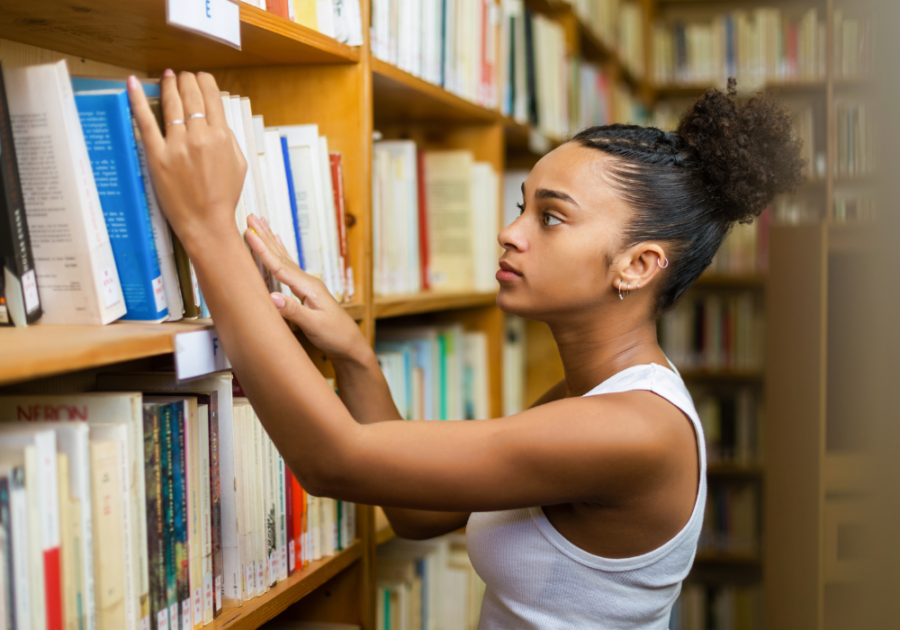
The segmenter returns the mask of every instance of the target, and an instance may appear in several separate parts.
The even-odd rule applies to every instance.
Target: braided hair
[[[572,141],[615,157],[606,175],[635,213],[626,230],[623,248],[650,240],[668,243],[667,256],[670,263],[659,290],[657,313],[670,309],[709,265],[723,240],[735,222],[749,223],[780,193],[793,190],[800,181],[803,162],[800,156],[801,141],[793,135],[790,112],[764,95],[759,94],[742,104],[735,101],[736,83],[733,78],[729,80],[727,94],[711,88],[684,114],[676,131],[666,132],[653,128],[618,124],[588,128],[575,135]]]

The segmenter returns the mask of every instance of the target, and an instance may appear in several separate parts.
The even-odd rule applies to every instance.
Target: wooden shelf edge
[[[240,17],[242,25],[242,39],[248,35],[253,36],[260,35],[252,29],[257,29],[267,36],[272,37],[280,37],[318,50],[326,57],[332,57],[334,63],[358,63],[360,59],[360,52],[359,47],[355,47],[342,43],[315,30],[293,22],[263,9],[251,5],[245,2],[240,2]],[[289,63],[290,59],[286,59],[283,63]],[[322,61],[329,62],[328,58]]]
[[[488,306],[495,304],[496,298],[496,292],[482,293],[462,293],[425,292],[418,294],[404,295],[375,298],[375,319],[382,319],[407,315],[419,314]]]
[[[396,535],[390,525],[380,528],[376,533],[375,538],[375,542],[376,546],[382,545],[395,537]]]
[[[289,607],[346,569],[362,557],[363,549],[362,541],[357,539],[350,547],[331,557],[316,561],[277,585],[262,596],[244,602],[241,607],[224,609],[223,613],[208,626],[211,630],[254,630],[275,617]]]

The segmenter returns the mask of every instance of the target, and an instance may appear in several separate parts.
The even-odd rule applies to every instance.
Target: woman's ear
[[[621,282],[623,290],[630,285],[630,291],[649,287],[668,266],[668,259],[662,246],[655,243],[645,242],[634,246],[625,255],[624,265],[613,280],[614,289],[618,290]]]

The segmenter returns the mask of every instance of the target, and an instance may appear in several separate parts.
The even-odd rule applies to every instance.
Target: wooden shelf
[[[695,564],[735,565],[736,566],[759,566],[763,563],[761,557],[757,554],[745,554],[724,552],[699,550],[695,558]]]
[[[389,524],[377,530],[375,536],[375,544],[380,545],[385,543],[397,536]]]
[[[373,105],[376,124],[380,122],[438,122],[444,124],[448,122],[497,123],[503,120],[498,111],[480,106],[450,92],[402,70],[391,64],[376,58],[371,58],[373,85]]]
[[[301,571],[295,573],[262,596],[244,602],[242,606],[237,608],[228,608],[207,627],[214,630],[254,630],[275,617],[296,602],[330,580],[362,557],[363,543],[357,539],[350,547],[334,556],[311,563]]]
[[[484,293],[459,293],[426,292],[418,294],[375,298],[375,319],[381,319],[409,315],[468,308],[492,306],[496,302],[496,292]]]
[[[702,274],[692,286],[706,288],[754,289],[761,289],[765,287],[765,277],[758,274],[737,275],[717,274]]]
[[[683,380],[733,382],[737,383],[744,382],[762,382],[764,375],[763,371],[759,370],[734,371],[720,370],[694,369],[688,370],[680,370]]]
[[[193,320],[155,324],[145,324],[119,321],[105,326],[36,325],[26,328],[0,327],[0,347],[5,355],[15,357],[16,361],[0,361],[0,386],[27,380],[170,353],[174,351],[174,336],[178,334],[212,327],[213,323],[210,319]],[[344,305],[345,310],[358,321],[364,319],[365,309],[364,304],[353,303]]]
[[[77,3],[61,3],[55,0],[30,0],[26,2],[6,2],[0,12],[0,37],[78,56],[89,55],[91,59],[152,73],[168,68],[193,70],[274,65],[357,63],[360,58],[359,48],[348,46],[322,34],[242,2],[240,6],[242,50],[238,50],[210,38],[168,25],[166,21],[166,4],[164,0],[81,0]]]
[[[751,479],[758,479],[762,478],[764,471],[762,466],[758,465],[737,464],[728,462],[717,462],[715,463],[710,463],[707,468],[707,476],[718,478]]]

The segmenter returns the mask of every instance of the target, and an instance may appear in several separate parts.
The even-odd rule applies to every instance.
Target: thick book
[[[158,322],[168,318],[168,309],[140,163],[128,95],[124,90],[102,90],[76,93],[75,97],[101,203],[125,299],[127,311],[123,319]]]
[[[289,147],[286,137],[279,136],[281,145],[283,166],[285,170],[286,183],[288,190],[294,236],[297,253],[297,263],[303,270],[307,270],[307,264],[304,254],[300,223],[299,222],[300,218],[293,173],[293,166],[291,162]],[[279,134],[276,128],[272,133]]]
[[[161,429],[161,420],[163,403],[155,402],[143,403],[144,452],[147,544],[149,565],[149,630],[169,630],[165,559],[165,518],[162,493],[163,477],[161,447],[162,440]]]
[[[428,231],[428,210],[425,183],[425,175],[424,154],[423,150],[417,150],[417,186],[418,208],[418,232],[420,285],[422,290],[429,290],[431,286],[430,255]]]
[[[341,261],[345,287],[345,300],[352,300],[355,294],[354,280],[347,239],[348,217],[345,206],[342,153],[332,152],[328,155],[331,169],[336,218],[338,231]]]
[[[210,419],[211,397],[204,397],[198,406],[198,441],[197,445],[198,457],[200,525],[201,601],[201,624],[209,624],[214,618],[213,585],[212,499],[211,494],[211,469],[209,419]]]
[[[471,196],[473,155],[465,150],[447,151],[426,152],[424,161],[430,272],[430,287],[435,290],[467,291],[473,289],[473,225]]]
[[[52,64],[7,69],[3,74],[12,122],[27,219],[45,324],[106,324],[123,316],[126,308],[118,273],[91,166],[65,61]]]
[[[293,262],[300,266],[291,200],[280,137],[277,131],[262,128],[262,141],[257,140],[257,148],[260,152],[260,165],[264,176],[268,181],[267,192],[271,195],[270,206],[270,221],[276,234],[280,236],[281,240]],[[259,123],[258,127],[262,127],[262,116],[256,116],[254,122]],[[283,288],[288,291],[287,287]]]
[[[42,313],[28,227],[11,123],[3,79],[3,72],[0,66],[0,264],[3,268],[0,295],[5,298],[8,317],[4,320],[0,313],[0,325],[26,326],[34,323],[41,317]]]
[[[14,450],[0,450],[0,515],[5,523],[7,555],[4,570],[9,587],[8,592],[8,608],[7,619],[9,628],[32,628],[28,568],[28,556],[29,538],[25,489],[24,452]]]
[[[293,498],[293,475],[286,463],[284,465],[285,492],[284,496],[285,510],[287,553],[287,567],[288,575],[292,574],[296,569],[295,554],[294,511]]]
[[[233,439],[232,422],[232,374],[221,373],[181,382],[173,372],[145,372],[140,373],[102,373],[97,376],[97,385],[99,389],[126,391],[139,390],[156,393],[203,394],[211,396],[210,430],[211,460],[214,450],[218,465],[211,461],[211,476],[217,476],[211,482],[214,541],[217,524],[220,532],[219,543],[214,543],[214,566],[216,594],[216,611],[223,606],[240,605],[240,561],[238,556],[236,519],[234,457],[235,444]],[[216,556],[221,548],[221,574],[217,573]]]

